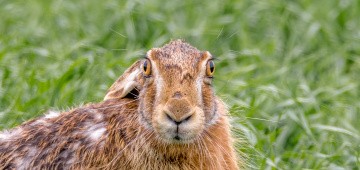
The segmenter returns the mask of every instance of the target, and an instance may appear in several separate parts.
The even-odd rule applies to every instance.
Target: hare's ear
[[[137,98],[144,82],[143,78],[142,77],[142,73],[141,66],[143,62],[140,60],[136,62],[122,74],[116,82],[111,86],[106,95],[104,99],[105,100],[116,98]]]

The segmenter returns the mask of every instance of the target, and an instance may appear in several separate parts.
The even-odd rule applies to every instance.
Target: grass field
[[[0,0],[0,129],[11,128],[26,120],[39,116],[49,109],[65,110],[84,103],[101,101],[107,89],[128,66],[152,47],[158,47],[172,39],[182,38],[202,50],[208,50],[218,57],[215,82],[217,94],[230,105],[235,134],[244,141],[236,146],[246,155],[249,169],[360,169],[360,0],[312,0],[291,1],[281,0],[257,1],[245,0],[239,1],[221,0],[194,1],[190,0],[180,1],[103,0],[103,1],[90,0],[84,1],[50,0]]]

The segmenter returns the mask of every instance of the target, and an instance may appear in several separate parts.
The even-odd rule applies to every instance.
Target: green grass
[[[247,155],[248,169],[359,169],[360,163],[360,2],[355,0],[286,1],[282,0],[256,1],[247,0],[237,1],[191,1],[163,1],[147,0],[118,1],[110,0],[99,1],[91,0],[84,1],[38,0],[27,1],[19,0],[0,0],[0,129],[11,128],[26,120],[39,116],[49,109],[65,109],[85,103],[101,101],[107,89],[128,66],[152,47],[159,47],[171,39],[182,38],[202,50],[208,50],[218,57],[215,82],[217,92],[229,105],[233,119],[234,132],[245,141],[236,146]]]

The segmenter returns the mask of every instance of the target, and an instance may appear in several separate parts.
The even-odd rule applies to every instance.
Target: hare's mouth
[[[164,140],[168,143],[179,144],[186,144],[191,143],[196,140],[196,138],[192,138],[188,139],[189,138],[180,137],[180,135],[176,135],[174,138],[170,139],[166,139]]]
[[[166,113],[168,111],[165,109],[161,109],[154,114],[157,115],[153,118],[152,123],[154,130],[158,136],[162,139],[167,143],[190,143],[194,141],[202,132],[204,128],[205,124],[204,115],[203,117],[203,112],[199,107],[194,107],[188,114],[179,119],[175,119],[171,116]]]
[[[158,134],[161,139],[166,143],[175,144],[183,144],[192,143],[197,138],[198,134],[196,133],[188,133],[169,132],[165,133],[160,133]]]

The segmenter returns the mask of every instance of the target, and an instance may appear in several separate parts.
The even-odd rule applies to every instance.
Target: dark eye
[[[145,76],[149,76],[151,73],[151,65],[150,61],[147,60],[149,59],[146,59],[143,64],[143,71]]]
[[[215,69],[215,65],[213,61],[211,60],[210,59],[207,63],[206,68],[206,75],[210,77],[212,77],[214,73]]]

